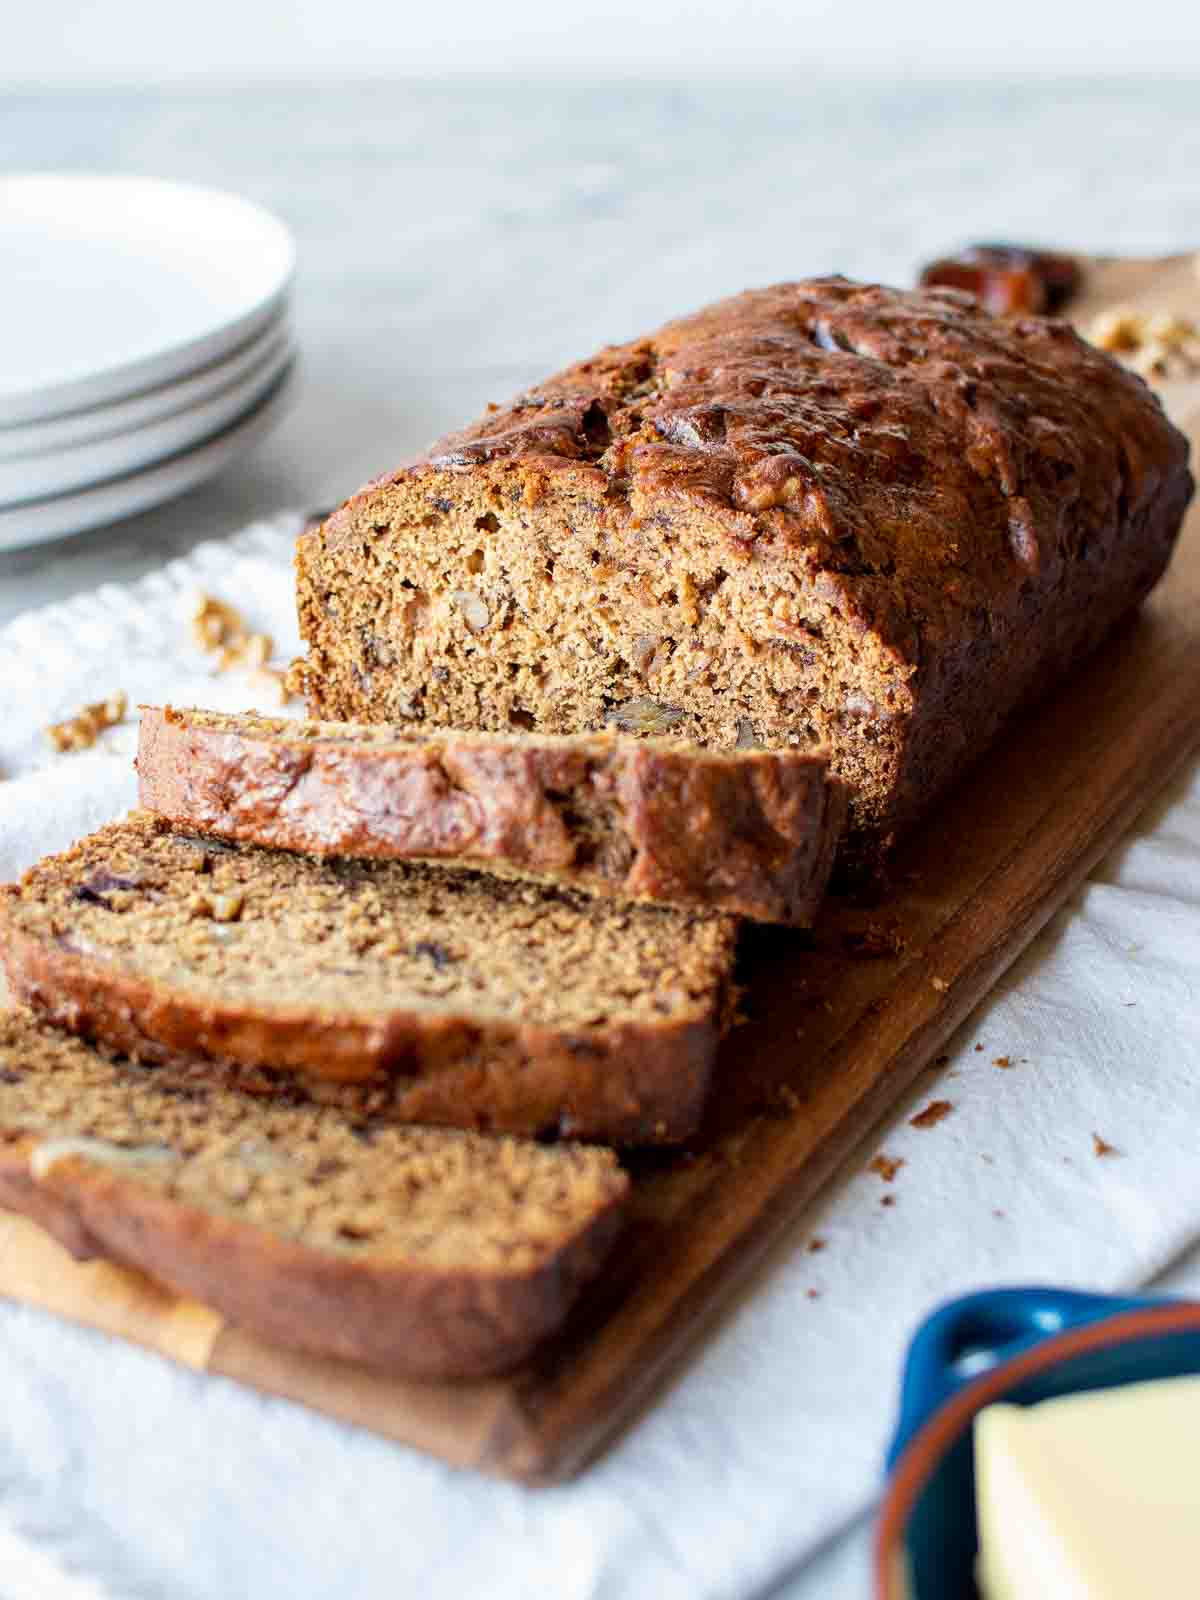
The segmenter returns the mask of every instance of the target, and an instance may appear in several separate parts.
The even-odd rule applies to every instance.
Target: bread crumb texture
[[[162,820],[142,811],[35,865],[16,886],[0,890],[0,955],[14,995],[55,1023],[143,1059],[202,1058],[239,1065],[247,1088],[270,1094],[296,1076],[344,1108],[414,1122],[532,1135],[557,1134],[624,1144],[678,1142],[696,1130],[720,1043],[734,1008],[735,917],[588,898],[574,891],[403,862],[315,858],[171,832]]]
[[[447,1130],[407,1129],[356,1123],[325,1107],[253,1098],[223,1085],[220,1074],[141,1065],[103,1053],[17,1013],[0,1014],[0,1139],[6,1151],[20,1153],[35,1181],[43,1182],[68,1163],[85,1163],[176,1200],[334,1255],[358,1261],[414,1263],[433,1268],[511,1271],[534,1268],[625,1193],[626,1181],[610,1151],[578,1146],[542,1147],[527,1141]]]
[[[403,1004],[432,1010],[462,1004],[491,1016],[583,1028],[602,1024],[613,1017],[698,1019],[710,1017],[731,961],[735,925],[731,918],[616,905],[522,883],[401,863],[312,858],[175,834],[147,813],[136,813],[31,868],[4,908],[11,927],[65,949],[180,988],[239,996],[267,1010],[295,1006],[387,1013]]]

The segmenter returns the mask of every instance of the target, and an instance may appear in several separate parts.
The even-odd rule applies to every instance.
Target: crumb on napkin
[[[90,748],[95,744],[100,733],[106,728],[120,724],[125,719],[128,703],[126,692],[121,690],[100,701],[86,705],[71,717],[49,725],[42,731],[54,749],[60,753]]]
[[[269,634],[250,631],[239,611],[227,602],[201,591],[195,598],[191,615],[191,628],[193,640],[201,650],[217,656],[217,671],[222,672],[235,668],[244,669],[251,688],[265,701],[282,706],[293,696],[292,669],[285,671],[269,667],[275,644]]]
[[[868,1170],[877,1174],[887,1183],[893,1182],[897,1172],[905,1163],[904,1158],[892,1158],[881,1152],[874,1157],[868,1164]]]
[[[932,1101],[918,1113],[909,1119],[910,1126],[920,1129],[927,1129],[938,1124],[953,1111],[954,1107],[952,1101],[940,1099]]]

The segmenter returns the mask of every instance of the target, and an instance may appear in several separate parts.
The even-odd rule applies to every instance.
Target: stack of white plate
[[[259,440],[282,415],[292,371],[293,347],[287,315],[295,251],[287,228],[265,211],[233,195],[142,178],[51,174],[0,178],[0,551],[107,524],[182,493],[217,472]]]

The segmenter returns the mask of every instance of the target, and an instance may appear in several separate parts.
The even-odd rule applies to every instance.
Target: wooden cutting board
[[[638,1159],[631,1224],[617,1257],[562,1335],[523,1370],[503,1380],[461,1385],[404,1384],[267,1346],[142,1276],[100,1263],[77,1264],[27,1220],[0,1212],[0,1291],[150,1346],[175,1359],[294,1399],[463,1465],[534,1482],[568,1476],[632,1420],[768,1247],[911,1083],[1029,941],[1200,742],[1200,503],[1194,508],[1170,573],[1142,612],[1059,695],[1025,720],[941,806],[895,864],[896,894],[874,911],[834,902],[813,936],[753,932],[746,958],[746,1022],[729,1037],[705,1131],[687,1154]],[[1192,257],[1160,262],[1093,262],[1076,318],[1085,329],[1096,312],[1118,303],[1200,317],[1200,279]],[[1200,382],[1164,385],[1165,400],[1200,454]]]

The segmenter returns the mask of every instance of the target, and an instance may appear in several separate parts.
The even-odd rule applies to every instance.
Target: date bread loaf
[[[598,1270],[619,1230],[629,1183],[610,1151],[437,1129],[408,1129],[348,1118],[329,1107],[250,1098],[214,1074],[151,1066],[108,1055],[21,1012],[0,1013],[0,1204],[33,1218],[79,1259],[99,1257],[140,1270],[213,1306],[226,1319],[274,1343],[422,1379],[478,1377],[514,1366],[562,1322],[584,1284]]]
[[[436,445],[425,458],[374,481],[299,541],[296,562],[308,710],[313,717],[562,733],[602,728],[670,735],[713,748],[829,746],[832,769],[850,789],[848,852],[876,858],[991,741],[1003,723],[1091,653],[1162,574],[1192,491],[1185,441],[1144,383],[1056,319],[991,315],[958,290],[898,291],[832,277],[747,292],[579,363]]]
[[[804,750],[710,752],[672,742],[609,735],[569,736],[416,731],[395,725],[319,723],[143,705],[137,759],[140,804],[185,830],[319,856],[421,860],[486,869],[625,900],[712,908],[766,922],[810,926],[829,878],[843,807],[840,786],[827,781],[825,752]]]
[[[328,860],[176,834],[150,813],[135,813],[30,868],[19,884],[0,889],[0,957],[15,995],[57,1025],[147,1061],[193,1056],[288,1073],[344,1091],[342,1102],[394,1120],[536,1135],[553,1132],[617,1143],[670,1143],[690,1136],[700,1119],[720,1035],[731,1018],[737,920],[722,914],[623,904],[522,882],[401,862]]]

